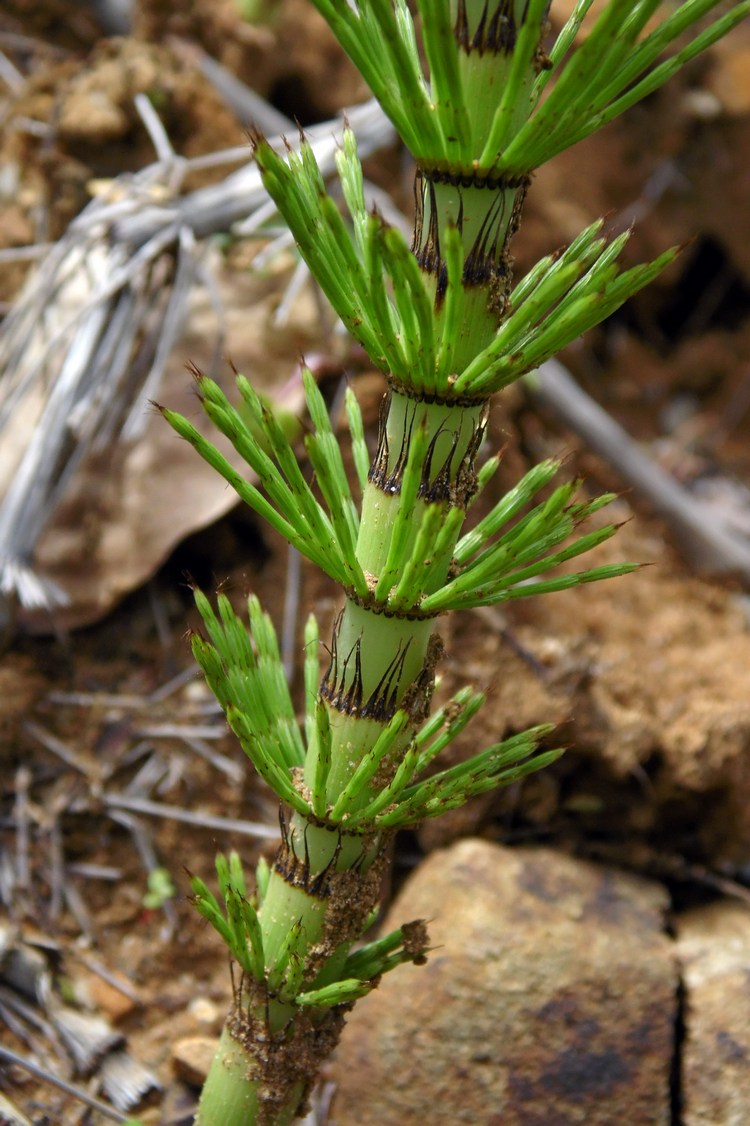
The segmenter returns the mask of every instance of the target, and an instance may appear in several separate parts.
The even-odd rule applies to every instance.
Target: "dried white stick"
[[[256,838],[279,841],[279,829],[255,822],[210,815],[202,812],[194,812],[161,802],[155,802],[145,799],[124,797],[120,794],[104,793],[102,799],[106,805],[114,809],[120,809],[150,816],[165,818],[211,830],[219,830],[223,832],[233,832]]]
[[[716,509],[690,493],[648,456],[616,421],[581,389],[561,363],[550,359],[527,382],[528,389],[535,400],[549,406],[558,418],[583,438],[585,442],[622,476],[667,521],[686,556],[697,568],[720,573],[733,572],[750,581],[750,541],[730,529],[722,520]]]
[[[93,1097],[83,1088],[67,1081],[56,1075],[28,1058],[22,1056],[0,1045],[0,1058],[26,1071],[71,1095],[86,1105],[94,1109],[107,1118],[118,1123],[123,1123],[127,1121],[127,1117],[99,1099]]]

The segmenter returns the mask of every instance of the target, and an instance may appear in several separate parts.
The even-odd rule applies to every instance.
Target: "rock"
[[[221,1021],[226,1014],[222,1012],[216,1004],[208,998],[204,997],[196,997],[190,1003],[188,1007],[188,1011],[198,1025],[205,1029],[216,1024]]]
[[[682,1094],[684,1126],[743,1126],[750,1121],[750,977],[750,912],[746,905],[723,901],[688,912],[678,920],[678,953],[683,965],[686,1037],[683,1049]]]
[[[218,1038],[202,1036],[184,1037],[172,1045],[172,1062],[174,1070],[177,1076],[193,1086],[200,1087],[204,1082],[218,1045]]]
[[[706,78],[706,85],[711,92],[716,95],[724,112],[732,116],[740,116],[750,114],[750,32],[746,26],[741,26],[728,41],[722,41],[714,47],[712,54],[712,66]]]
[[[337,1090],[332,1117],[337,1126],[457,1126],[460,1122],[480,1126],[610,1126],[615,1122],[660,1126],[670,1123],[670,1073],[677,1002],[677,965],[662,923],[667,895],[658,885],[543,849],[513,850],[469,839],[429,857],[408,882],[383,925],[384,932],[415,916],[428,919],[433,950],[425,968],[401,968],[386,976],[377,990],[355,1006],[332,1068]]]
[[[76,997],[93,1009],[100,1011],[115,1023],[131,1015],[140,1004],[135,987],[126,979],[122,979],[123,989],[117,988],[116,983],[120,975],[112,974],[111,980],[107,981],[95,973],[82,974],[76,982]]]
[[[129,115],[111,98],[102,90],[84,88],[72,90],[65,103],[64,110],[60,117],[60,125],[62,136],[70,142],[87,141],[93,143],[104,144],[127,133],[129,126]]]

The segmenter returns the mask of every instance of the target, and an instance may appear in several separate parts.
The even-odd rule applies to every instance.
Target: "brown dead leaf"
[[[152,411],[144,436],[133,445],[116,444],[103,455],[89,457],[78,472],[72,488],[40,542],[35,563],[39,572],[59,585],[70,596],[71,604],[55,614],[54,624],[47,615],[23,614],[22,623],[34,632],[46,632],[52,624],[68,629],[88,625],[103,616],[127,593],[149,579],[183,538],[219,519],[238,502],[234,491],[144,402],[143,411]],[[311,299],[298,301],[292,324],[276,334],[268,327],[269,317],[282,286],[278,280],[222,272],[218,278],[226,313],[226,336],[229,358],[258,388],[283,399],[286,409],[300,410],[304,401],[300,383],[288,383],[299,354],[314,345],[318,316]],[[212,352],[216,339],[216,317],[207,295],[201,290],[193,293],[187,329],[170,362],[159,395],[160,402],[185,414],[240,469],[250,472],[245,463],[211,427],[199,407],[186,366],[191,363],[214,375],[232,397],[233,377],[228,360],[219,363],[220,372],[212,373]]]

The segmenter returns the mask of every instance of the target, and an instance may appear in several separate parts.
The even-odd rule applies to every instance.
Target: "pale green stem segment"
[[[377,723],[390,716],[418,680],[428,658],[433,623],[418,616],[419,598],[440,588],[447,576],[465,510],[475,487],[474,460],[484,430],[484,405],[458,406],[419,402],[395,391],[387,398],[387,413],[381,424],[378,448],[364,492],[357,557],[373,594],[369,604],[349,597],[336,628],[331,665],[326,680],[326,695],[342,715],[368,726],[354,737],[349,723],[331,722],[333,741],[332,798],[354,769],[360,756],[377,734]],[[450,536],[431,535],[423,564],[428,580],[424,585],[414,580],[418,594],[400,613],[394,613],[392,595],[402,582],[407,560],[420,557],[417,548],[426,525],[450,528]],[[414,701],[415,714],[423,710]]]
[[[455,63],[435,75],[434,89],[461,90],[461,119],[474,156],[470,162],[458,164],[420,159],[416,183],[417,213],[414,249],[420,267],[434,279],[436,333],[444,340],[438,360],[447,378],[462,371],[492,341],[504,313],[511,282],[508,248],[518,223],[529,180],[525,174],[514,178],[499,177],[493,170],[500,153],[482,154],[491,131],[512,136],[528,116],[534,95],[534,81],[541,63],[540,43],[548,5],[545,0],[524,0],[486,5],[485,0],[454,0],[452,5]],[[459,232],[460,255],[450,236],[452,228]],[[445,54],[435,49],[430,53],[436,64]]]
[[[448,377],[463,370],[493,340],[506,307],[511,281],[508,247],[517,227],[527,185],[525,180],[508,188],[433,182],[420,177],[417,184],[423,208],[421,249],[417,248],[418,260],[423,269],[434,276],[436,335],[444,341],[442,360]],[[462,254],[459,272],[450,260],[450,248],[446,233],[451,228],[458,228]],[[453,324],[452,307],[459,302],[458,287],[460,286],[460,315]]]
[[[229,1126],[241,1126],[258,1121],[259,1104],[257,1084],[247,1080],[253,1069],[252,1053],[235,1037],[228,1021],[223,1030],[212,1065],[202,1090],[200,1104],[195,1120],[196,1126],[216,1126],[221,1122]]]
[[[503,122],[506,134],[512,137],[526,120],[532,105],[540,36],[544,23],[544,14],[549,5],[547,0],[515,0],[511,3],[487,5],[485,0],[452,1],[451,6],[456,37],[461,46],[457,53],[458,82],[452,83],[453,89],[460,89],[469,125],[467,132],[472,150],[478,158],[497,125],[498,115]],[[481,164],[491,166],[497,153]],[[488,48],[491,41],[496,49]]]
[[[465,508],[474,488],[473,465],[485,422],[485,407],[483,403],[465,406],[420,402],[394,390],[387,400],[387,413],[381,424],[378,448],[363,496],[360,529],[356,550],[358,561],[378,602],[383,602],[400,577],[399,568],[411,555],[425,523],[436,508],[443,523],[451,507]],[[442,585],[452,557],[455,541],[442,545],[442,562],[432,573],[424,594]]]
[[[194,1122],[196,1126],[251,1126],[264,1121],[266,1099],[264,1085],[250,1079],[257,1067],[257,1046],[244,1039],[251,1027],[239,1012],[231,1015],[222,1032],[215,1056],[202,1090],[200,1103]],[[273,1107],[272,1126],[286,1126],[295,1120],[305,1086],[304,1081],[300,1079],[290,1087],[282,1104]]]

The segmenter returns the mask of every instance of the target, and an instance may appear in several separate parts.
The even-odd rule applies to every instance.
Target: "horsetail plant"
[[[305,718],[298,725],[270,620],[251,596],[245,624],[222,594],[215,605],[195,593],[206,634],[193,637],[194,654],[247,756],[282,802],[282,841],[272,867],[261,861],[251,893],[236,856],[218,859],[219,897],[194,878],[195,904],[221,935],[238,967],[233,1005],[196,1114],[199,1126],[280,1126],[300,1113],[320,1065],[337,1041],[346,1011],[391,967],[425,960],[429,939],[421,921],[360,946],[374,917],[391,834],[546,766],[561,752],[540,748],[551,729],[544,725],[510,737],[451,767],[440,769],[435,761],[481,706],[482,695],[465,688],[431,714],[431,700],[441,648],[435,620],[449,610],[490,605],[626,574],[631,563],[556,570],[614,535],[613,524],[580,527],[613,498],[581,499],[577,482],[551,486],[559,465],[549,460],[533,468],[467,532],[466,514],[497,468],[497,456],[479,464],[491,396],[538,366],[653,280],[677,255],[671,248],[650,263],[623,270],[618,264],[628,233],[610,240],[597,220],[562,253],[551,254],[515,282],[509,250],[534,170],[659,87],[685,63],[748,15],[750,3],[687,0],[676,6],[655,0],[608,0],[579,44],[578,32],[594,0],[580,0],[551,42],[548,0],[416,0],[418,26],[405,0],[313,0],[370,86],[416,160],[414,233],[411,244],[367,206],[353,132],[346,128],[337,160],[347,217],[330,196],[305,138],[280,156],[260,135],[252,142],[265,185],[294,235],[301,254],[339,317],[388,380],[374,456],[370,459],[355,396],[345,396],[357,482],[353,492],[324,401],[309,371],[303,375],[311,426],[304,444],[316,487],[312,486],[273,413],[244,377],[238,377],[239,408],[207,376],[196,377],[203,409],[257,475],[259,488],[246,479],[183,417],[164,409],[166,418],[260,515],[343,589],[343,605],[334,623],[328,666],[320,681],[317,624],[311,616],[305,631]]]

